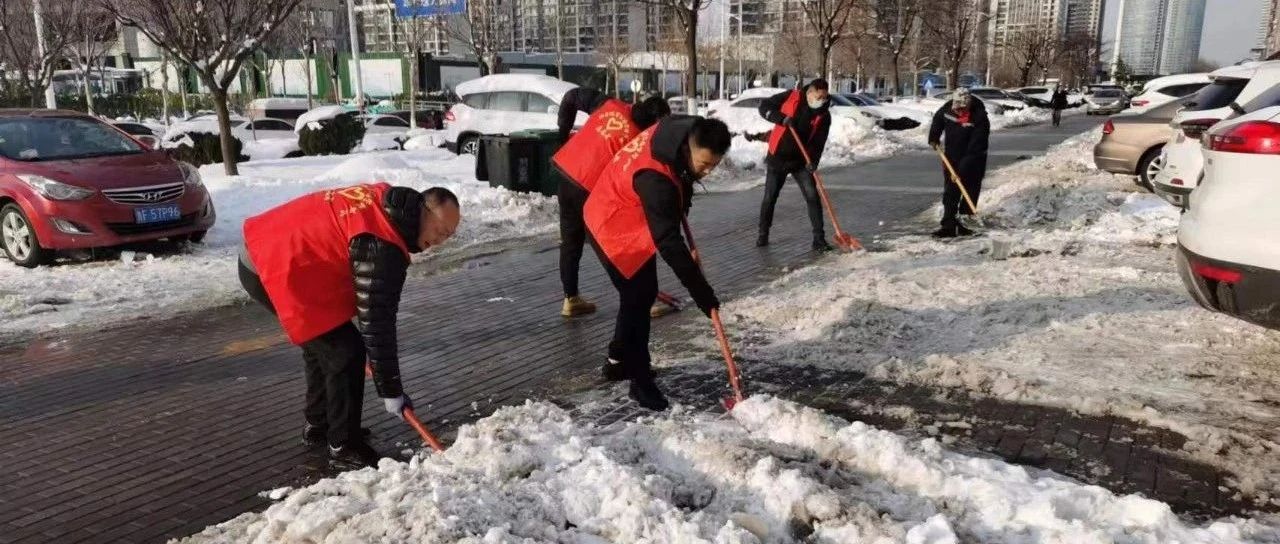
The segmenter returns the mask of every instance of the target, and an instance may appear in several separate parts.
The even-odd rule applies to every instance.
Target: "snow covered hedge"
[[[308,156],[331,155],[347,155],[361,142],[365,134],[365,126],[350,115],[342,114],[325,120],[309,121],[298,130],[299,138],[298,144],[303,153]]]
[[[186,162],[196,166],[221,163],[222,161],[221,142],[218,134],[206,132],[189,132],[176,146],[166,148],[167,154],[176,160]],[[243,143],[237,138],[232,138],[232,147],[238,162],[248,161],[249,157],[243,154]]]

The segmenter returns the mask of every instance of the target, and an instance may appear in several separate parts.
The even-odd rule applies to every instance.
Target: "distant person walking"
[[[1060,86],[1056,86],[1052,95],[1050,102],[1050,106],[1052,110],[1052,123],[1054,127],[1060,126],[1062,111],[1068,107],[1067,92]]]

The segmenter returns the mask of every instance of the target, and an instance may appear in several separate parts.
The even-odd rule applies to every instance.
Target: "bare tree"
[[[1064,37],[1062,41],[1054,48],[1057,52],[1055,65],[1060,72],[1063,82],[1073,85],[1078,85],[1093,78],[1096,70],[1102,44],[1094,34],[1072,34]]]
[[[119,33],[115,19],[108,16],[96,16],[91,13],[84,13],[69,23],[66,29],[68,35],[66,49],[69,59],[78,69],[82,80],[87,112],[93,115],[94,109],[91,76],[93,69],[100,63],[101,59],[118,39]]]
[[[1026,86],[1034,69],[1038,67],[1044,68],[1052,58],[1055,44],[1057,40],[1056,35],[1052,28],[1047,25],[1033,25],[1013,33],[1006,44],[1007,52],[1015,64],[1018,74],[1019,85]]]
[[[135,27],[156,45],[193,69],[210,92],[218,118],[224,169],[229,176],[238,174],[228,111],[229,88],[234,84],[245,61],[295,9],[301,0],[194,0],[97,0],[126,26]]]
[[[841,40],[847,37],[845,31],[852,18],[865,18],[863,11],[865,6],[861,0],[805,0],[800,3],[806,21],[816,35],[819,51],[819,59],[818,63],[819,73],[826,77],[830,77],[831,69],[831,50]]]
[[[960,69],[976,41],[976,32],[979,21],[979,12],[973,0],[933,0],[930,4],[930,16],[923,18],[923,30],[927,41],[938,48],[937,56],[947,75],[947,86],[953,89],[957,86]]]
[[[620,76],[622,66],[632,53],[632,49],[626,35],[620,33],[617,24],[617,6],[618,0],[613,0],[611,23],[608,29],[597,34],[603,35],[603,39],[596,41],[596,52],[604,62],[607,71],[612,73],[613,91],[615,98],[620,98],[621,93]],[[610,90],[606,88],[606,93]]]
[[[781,69],[794,73],[798,80],[811,76],[814,72],[811,68],[817,63],[814,57],[814,50],[812,46],[815,37],[806,31],[805,22],[798,20],[792,19],[783,21],[777,39],[776,49],[781,52],[783,62]]]
[[[920,0],[878,0],[873,3],[872,14],[876,22],[874,37],[887,56],[892,70],[893,96],[898,96],[902,89],[901,78],[901,61],[903,53],[907,50],[908,39],[912,34],[922,7]]]
[[[440,16],[415,14],[409,18],[402,20],[402,24],[405,31],[404,40],[410,64],[409,120],[411,127],[417,127],[417,106],[416,99],[420,89],[420,67],[419,60],[424,50],[428,48],[437,38],[440,25],[437,20]]]
[[[502,47],[500,32],[500,23],[504,17],[499,0],[468,0],[463,14],[431,19],[437,27],[451,38],[465,45],[478,60],[482,75],[492,74],[496,69],[498,62],[498,53]]]
[[[698,66],[698,48],[697,35],[700,12],[708,7],[712,0],[636,0],[644,3],[660,6],[665,10],[669,10],[679,24],[684,33],[684,53],[686,57],[685,78],[686,96],[696,95]],[[665,25],[666,21],[660,21],[660,25]]]
[[[68,27],[85,14],[72,0],[46,0],[42,3],[44,22],[43,36],[44,46],[42,56],[38,47],[37,31],[30,0],[0,0],[0,53],[8,69],[18,73],[19,80],[29,93],[33,107],[37,104],[45,88],[51,85],[54,73],[62,59],[71,34]]]

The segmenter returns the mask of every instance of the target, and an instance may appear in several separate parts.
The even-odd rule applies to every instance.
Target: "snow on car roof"
[[[261,98],[253,100],[250,104],[250,109],[301,109],[305,110],[309,107],[308,100],[303,98]]]
[[[349,113],[347,109],[342,106],[322,106],[306,112],[299,116],[295,123],[295,130],[299,131],[310,123],[332,119],[340,115]]]
[[[463,97],[468,95],[482,92],[513,91],[533,92],[548,97],[558,104],[565,93],[578,86],[571,83],[549,76],[537,74],[495,74],[463,82],[458,84],[455,89],[456,94]]]
[[[736,99],[757,98],[770,97],[782,92],[788,91],[789,89],[766,87],[758,87],[744,90]]]
[[[1160,77],[1148,81],[1143,87],[1143,92],[1152,89],[1158,89],[1167,86],[1193,83],[1210,82],[1210,74],[1206,73],[1188,73],[1186,74],[1178,74]]]

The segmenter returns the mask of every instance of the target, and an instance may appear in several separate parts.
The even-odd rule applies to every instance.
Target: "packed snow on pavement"
[[[850,423],[789,402],[761,395],[741,403],[728,418],[684,411],[603,427],[575,421],[563,410],[545,402],[506,408],[460,431],[458,440],[443,454],[419,453],[407,463],[384,459],[378,467],[345,473],[301,489],[269,492],[278,501],[261,513],[248,513],[186,539],[182,543],[361,542],[381,541],[499,543],[532,542],[697,542],[736,543],[783,542],[952,544],[959,542],[1008,543],[1053,542],[1074,543],[1262,542],[1280,537],[1275,529],[1248,519],[1228,518],[1200,525],[1182,521],[1163,503],[1134,496],[1118,496],[1098,487],[1078,484],[1046,472],[951,452],[932,439],[910,439],[857,422]]]
[[[4,261],[0,266],[0,336],[22,334],[67,326],[115,322],[139,316],[153,317],[231,303],[243,298],[235,267],[243,220],[305,193],[362,182],[381,181],[422,189],[439,184],[459,194],[464,217],[457,234],[441,251],[445,254],[482,243],[554,232],[557,217],[555,199],[497,189],[474,179],[474,158],[433,148],[404,152],[375,152],[350,155],[255,161],[240,164],[241,176],[226,177],[220,164],[204,166],[200,171],[213,200],[219,218],[203,244],[192,245],[179,251],[154,254],[131,251],[121,253],[120,258],[25,269]]]
[[[1173,264],[1178,212],[1153,195],[1137,190],[1130,178],[1095,171],[1090,152],[1099,135],[1095,130],[1064,143],[1047,156],[1016,164],[988,177],[980,205],[989,236],[946,243],[913,234],[879,240],[888,251],[836,257],[781,278],[753,295],[726,305],[727,327],[754,342],[740,346],[746,359],[855,370],[883,380],[969,390],[979,395],[1065,408],[1092,415],[1115,415],[1170,429],[1189,438],[1180,453],[1235,475],[1228,483],[1257,505],[1280,505],[1280,334],[1199,308],[1187,295]],[[1008,244],[1010,259],[994,260],[990,254],[994,243]],[[936,207],[926,219],[922,231],[931,230],[939,213]]]
[[[1199,543],[1280,542],[1280,519],[1234,517],[1194,522],[1177,517],[1165,503],[1075,482],[1052,473],[950,451],[934,438],[910,438],[761,394],[738,405],[728,418],[678,407],[670,413],[599,427],[544,402],[506,408],[459,431],[458,440],[444,454],[419,453],[406,464],[392,460],[303,488],[274,490],[266,512],[246,514],[184,540],[189,543],[398,541],[431,542],[643,542],[1104,543]],[[983,395],[1139,419],[1187,434],[1186,454],[1232,471],[1249,499],[1265,502],[1276,490],[1277,335],[1197,308],[1187,301],[1169,259],[1177,212],[1132,188],[1132,180],[1094,171],[1084,152],[1098,137],[1092,133],[1073,138],[1045,157],[1014,165],[992,175],[983,202],[989,237],[944,243],[911,234],[879,240],[888,251],[831,257],[726,304],[723,309],[743,360],[859,370],[885,380],[970,390]],[[715,348],[708,340],[658,348],[659,366],[701,365]],[[1010,242],[1011,258],[994,261],[988,253],[991,239]]]

